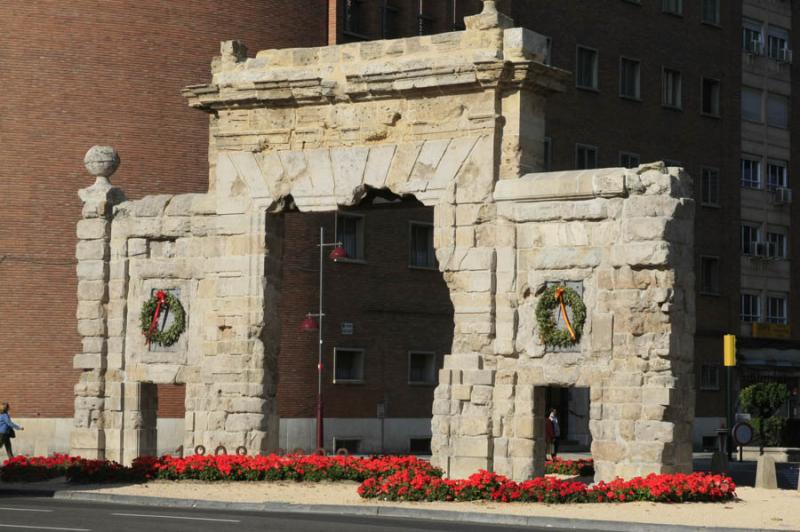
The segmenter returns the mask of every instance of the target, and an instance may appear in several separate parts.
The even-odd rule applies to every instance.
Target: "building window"
[[[719,365],[707,365],[703,364],[701,367],[701,376],[700,389],[705,390],[719,390]]]
[[[702,192],[701,203],[704,205],[719,206],[719,171],[716,169],[704,167],[702,170]]]
[[[433,225],[428,223],[414,222],[410,222],[410,235],[409,266],[417,268],[434,269],[438,267],[436,259],[433,241]]]
[[[763,47],[762,24],[760,21],[744,18],[743,21],[742,44],[743,49],[748,52],[754,54],[759,55],[763,54]]]
[[[741,253],[747,255],[756,255],[758,246],[761,241],[760,235],[761,231],[759,226],[743,223],[741,226]]]
[[[363,21],[364,23],[363,12],[363,0],[345,0],[344,7],[344,32],[359,35],[364,35]]]
[[[436,355],[432,352],[409,352],[409,367],[408,380],[409,384],[436,384]]]
[[[359,454],[360,450],[360,446],[361,440],[354,438],[346,438],[334,437],[334,447],[337,452],[342,449],[346,450],[348,454],[352,455]]]
[[[390,5],[385,5],[381,7],[382,17],[381,25],[382,29],[382,38],[387,39],[392,39],[400,37],[401,33],[399,29],[399,10],[397,7]]]
[[[788,324],[787,311],[787,300],[786,296],[767,296],[767,322],[778,324]]]
[[[702,256],[700,260],[700,292],[708,294],[719,294],[719,257]]]
[[[754,122],[763,122],[762,100],[763,96],[763,90],[747,87],[742,87],[742,119]]]
[[[576,144],[576,169],[592,169],[597,168],[597,148],[593,146],[581,144]]]
[[[409,454],[430,455],[431,453],[431,440],[430,436],[425,438],[409,438]]]
[[[598,90],[598,51],[581,46],[577,46],[576,86],[580,88]]]
[[[768,177],[767,186],[768,190],[773,191],[777,188],[788,188],[788,174],[787,161],[770,160],[767,165],[768,173]]]
[[[640,164],[640,158],[639,154],[628,152],[619,152],[619,163],[621,167],[628,168],[637,168]]]
[[[788,128],[789,114],[789,98],[782,95],[772,93],[768,93],[767,98],[767,123],[769,126],[781,128]]]
[[[789,32],[785,29],[769,25],[767,39],[767,55],[771,58],[781,62],[790,62],[788,41],[789,43]]]
[[[668,13],[679,15],[683,14],[683,0],[662,0],[662,8],[663,12]]]
[[[787,239],[785,234],[778,232],[771,232],[769,231],[766,233],[768,249],[768,256],[772,258],[781,259],[785,259],[787,256]]]
[[[741,158],[741,186],[745,188],[761,188],[761,160],[756,158],[746,157]]]
[[[682,163],[680,161],[671,159],[663,159],[665,166],[670,167],[675,167],[677,168],[682,167]]]
[[[702,22],[715,25],[720,25],[720,4],[719,0],[702,0]]]
[[[364,381],[364,349],[334,348],[334,383],[360,383]]]
[[[707,115],[716,116],[720,116],[720,81],[714,79],[704,78],[702,80],[702,112]]]
[[[637,100],[641,98],[640,91],[640,61],[626,58],[620,58],[620,96]]]
[[[341,243],[347,254],[347,260],[364,260],[364,217],[360,215],[353,215],[337,213],[337,241]]]
[[[682,79],[679,71],[665,68],[662,74],[662,87],[663,89],[662,102],[664,106],[679,109],[682,107]]]
[[[760,296],[753,294],[742,293],[741,296],[741,304],[740,319],[744,322],[756,322],[760,321]]]
[[[544,146],[543,163],[545,171],[550,171],[552,168],[552,140],[549,136],[544,138]]]

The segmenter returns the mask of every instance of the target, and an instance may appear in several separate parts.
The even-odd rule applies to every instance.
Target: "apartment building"
[[[791,130],[798,114],[791,104],[792,54],[792,3],[785,0],[746,0],[742,2],[663,0],[618,0],[549,2],[540,0],[499,0],[498,7],[521,25],[551,38],[550,63],[573,72],[574,86],[549,100],[545,165],[552,170],[635,165],[656,160],[683,167],[694,177],[697,211],[696,256],[698,324],[695,340],[696,405],[695,446],[712,443],[717,428],[726,422],[725,400],[727,392],[722,360],[722,334],[731,333],[739,335],[739,364],[734,373],[731,393],[762,378],[784,382],[797,394],[800,359],[797,307],[800,269],[790,267],[797,261],[800,232],[791,230],[798,211],[792,197],[797,171],[793,171]],[[435,2],[390,0],[375,2],[337,1],[342,23],[335,34],[343,41],[395,35],[397,26],[420,33],[457,28],[462,16],[480,10],[480,1]],[[582,402],[565,391],[567,401]]]
[[[798,162],[791,131],[797,122],[792,103],[793,60],[792,53],[792,2],[775,0],[744,0],[743,7],[741,52],[742,57],[741,196],[740,216],[741,224],[741,289],[740,336],[738,386],[745,386],[763,380],[781,382],[787,385],[794,395],[786,414],[796,418],[792,426],[800,439],[800,396],[800,345],[798,341],[797,316],[800,303],[796,272],[799,257],[797,249],[797,207],[792,193],[798,191]]]

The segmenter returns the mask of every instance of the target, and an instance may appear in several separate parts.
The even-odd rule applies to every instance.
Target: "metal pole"
[[[318,390],[316,420],[316,441],[317,449],[324,449],[323,405],[322,378],[323,321],[324,317],[323,312],[323,277],[324,255],[324,228],[320,226],[319,267],[319,305],[318,352]]]
[[[732,433],[733,423],[733,411],[731,394],[732,394],[732,366],[725,366],[726,378],[726,412],[728,435],[726,443],[727,445],[727,450],[728,460],[732,461],[733,445]]]

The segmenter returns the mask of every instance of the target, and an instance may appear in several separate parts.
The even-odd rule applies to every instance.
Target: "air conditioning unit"
[[[777,61],[784,63],[792,63],[792,52],[789,48],[786,48],[778,50]]]
[[[768,258],[769,254],[769,247],[767,242],[759,241],[753,243],[754,247],[754,256],[761,258]]]
[[[790,188],[782,187],[777,187],[773,192],[773,203],[777,205],[788,204],[792,204],[792,191]]]

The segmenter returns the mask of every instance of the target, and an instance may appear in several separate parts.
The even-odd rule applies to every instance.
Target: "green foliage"
[[[781,405],[788,400],[790,394],[788,388],[783,384],[771,382],[769,383],[760,383],[754,384],[745,388],[740,391],[739,398],[741,408],[746,412],[758,417],[765,418],[771,417]]]
[[[555,285],[546,289],[542,295],[536,307],[536,317],[540,338],[547,347],[567,347],[578,343],[581,337],[586,318],[586,309],[585,305],[576,291],[568,287]],[[572,324],[576,337],[574,342],[568,331],[557,328],[553,312],[560,306],[555,293],[559,288],[564,289],[563,298],[565,303],[572,311]]]
[[[779,416],[773,416],[763,420],[764,438],[763,445],[772,447],[782,445],[784,441],[787,425],[787,419]],[[756,434],[761,434],[761,430],[762,418],[751,418],[751,424]]]
[[[168,311],[173,313],[174,317],[174,321],[168,329],[162,330],[155,329],[150,338],[150,342],[164,346],[170,346],[174,344],[185,330],[185,311],[179,300],[171,293],[165,292],[166,297],[164,304],[160,310],[161,313]],[[154,294],[143,306],[140,315],[140,327],[145,337],[149,332],[156,309],[158,305],[158,299]]]

